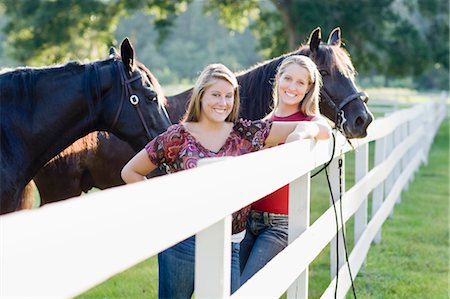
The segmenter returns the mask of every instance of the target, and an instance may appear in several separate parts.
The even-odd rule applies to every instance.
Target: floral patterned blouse
[[[237,156],[256,151],[262,149],[269,134],[272,124],[272,120],[261,120],[253,121],[240,119],[234,126],[230,134],[223,145],[218,152],[211,151],[203,147],[185,128],[182,124],[176,124],[169,127],[167,131],[161,134],[148,143],[145,147],[151,162],[157,166],[166,165],[170,170],[170,172],[176,172],[196,167],[198,160],[208,157],[214,157]],[[233,214],[232,229],[233,234],[238,233],[244,230],[246,220],[250,206],[241,209]]]

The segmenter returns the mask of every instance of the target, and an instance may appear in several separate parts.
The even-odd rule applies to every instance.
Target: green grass
[[[449,123],[445,121],[438,133],[429,156],[429,164],[421,167],[408,191],[402,193],[402,202],[395,207],[394,217],[386,221],[383,227],[381,244],[372,246],[367,257],[366,267],[356,276],[355,285],[358,298],[448,298],[449,278],[449,185],[448,167],[449,139]],[[157,298],[157,264],[156,257],[152,257],[79,296],[84,299],[96,298]],[[319,298],[330,282],[329,247],[326,247],[310,267],[309,298]],[[312,182],[311,222],[315,221],[329,206],[328,192],[324,174],[319,174]],[[354,182],[354,155],[349,153],[346,157],[346,180],[347,190]],[[349,249],[353,248],[353,218],[346,224]]]
[[[135,299],[142,298],[157,298],[157,291],[158,287],[157,282],[158,273],[157,258],[155,256],[113,277],[104,283],[77,297],[87,299],[87,298],[96,299],[105,298],[103,299],[112,298],[131,298]]]
[[[402,202],[396,206],[393,218],[387,220],[383,227],[381,243],[371,247],[368,255],[366,267],[358,276],[356,280],[357,295],[362,298],[449,298],[449,123],[447,119],[440,128],[430,153],[428,165],[422,167],[416,176],[408,191],[402,194]]]

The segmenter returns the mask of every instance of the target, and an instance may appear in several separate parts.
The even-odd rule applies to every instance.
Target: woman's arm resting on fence
[[[266,140],[266,146],[270,147],[276,145],[283,143],[301,139],[311,138],[320,139],[326,139],[330,138],[331,134],[331,130],[328,124],[323,118],[316,117],[311,121],[287,122],[278,122],[274,121],[271,129],[269,135]]]
[[[319,117],[315,117],[312,121],[307,121],[299,122],[294,131],[287,137],[286,142],[290,142],[302,139],[313,138],[317,140],[325,140],[330,138],[331,134],[331,129],[327,122],[323,118]]]
[[[146,175],[158,167],[150,161],[147,151],[143,149],[130,160],[124,167],[121,172],[121,176],[125,183],[127,184],[145,180],[146,179]]]

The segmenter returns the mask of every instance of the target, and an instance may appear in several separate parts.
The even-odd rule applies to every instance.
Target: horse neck
[[[173,124],[177,123],[181,120],[185,113],[187,109],[190,98],[191,92],[192,92],[192,88],[176,95],[171,96],[167,96],[167,104],[166,108],[170,119]]]
[[[271,84],[274,79],[277,67],[286,55],[284,55],[257,65],[245,71],[238,73],[237,76],[238,82],[240,86],[241,110],[241,117],[249,119],[260,119],[266,116],[272,110],[272,91],[273,85]]]
[[[68,70],[64,67],[37,71],[31,88],[33,97],[21,98],[17,111],[12,111],[12,117],[25,120],[17,122],[13,131],[18,133],[19,139],[24,141],[21,147],[24,155],[31,161],[29,170],[24,170],[25,173],[35,174],[45,163],[79,138],[94,130],[96,121],[95,116],[86,117],[91,114],[86,96],[92,96],[92,88],[86,91],[87,82],[85,80],[86,66],[71,66]]]

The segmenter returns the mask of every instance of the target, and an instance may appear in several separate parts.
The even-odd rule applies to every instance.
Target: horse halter
[[[118,120],[123,107],[124,102],[125,98],[128,98],[130,103],[135,107],[138,113],[141,122],[146,132],[149,142],[152,138],[149,129],[143,115],[140,105],[139,106],[140,100],[136,94],[132,94],[131,87],[131,83],[142,78],[142,76],[139,72],[139,74],[128,79],[125,72],[123,62],[122,63],[118,67],[121,79],[122,91],[121,96],[121,100],[113,122],[110,129],[112,131],[116,124]]]
[[[321,100],[326,100],[327,104],[334,108],[336,115],[336,121],[335,126],[345,137],[344,129],[344,125],[346,120],[343,109],[346,105],[354,100],[361,99],[364,103],[368,103],[368,97],[367,93],[363,92],[358,92],[350,95],[345,98],[337,104],[335,103],[323,87],[320,92]]]

